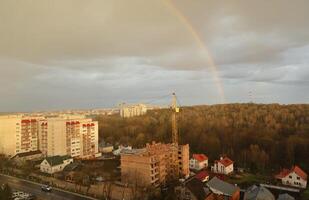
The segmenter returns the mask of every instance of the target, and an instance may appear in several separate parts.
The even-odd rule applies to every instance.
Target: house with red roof
[[[215,173],[228,175],[229,174],[233,173],[234,169],[233,164],[234,162],[229,158],[225,156],[226,157],[220,157],[220,160],[216,160],[215,159],[214,164],[211,168],[211,171]]]
[[[189,164],[190,169],[196,170],[200,170],[208,167],[208,157],[204,154],[193,154]]]
[[[195,175],[195,178],[201,181],[202,182],[207,182],[209,179],[209,175],[207,171],[203,170],[199,172]]]
[[[307,184],[307,175],[299,166],[295,165],[290,169],[283,169],[280,173],[275,176],[275,178],[281,181],[283,185],[287,185],[300,188],[306,188]]]

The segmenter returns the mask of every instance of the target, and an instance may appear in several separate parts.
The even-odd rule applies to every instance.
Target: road
[[[13,177],[0,174],[0,184],[7,183],[8,183],[10,187],[14,190],[22,191],[33,194],[38,198],[36,199],[49,200],[94,200],[94,198],[88,197],[70,192],[68,191],[60,190],[55,188],[54,187],[52,192],[45,192],[41,191],[41,184],[36,183],[28,181]]]

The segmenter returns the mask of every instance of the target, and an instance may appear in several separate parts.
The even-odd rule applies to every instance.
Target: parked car
[[[47,192],[51,192],[52,191],[52,187],[48,185],[43,185],[41,188],[42,191]]]

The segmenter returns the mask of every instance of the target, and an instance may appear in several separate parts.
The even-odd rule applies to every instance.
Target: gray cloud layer
[[[188,29],[187,25],[182,22],[177,14],[161,0],[94,0],[90,1],[74,0],[55,1],[43,0],[18,1],[14,0],[0,0],[0,111],[9,111],[112,106],[122,101],[152,101],[152,97],[177,91],[184,104],[219,103],[219,96],[205,56]],[[251,100],[248,94],[252,92],[254,101],[264,102],[296,103],[309,101],[309,56],[309,2],[305,0],[281,0],[263,1],[259,0],[249,1],[245,0],[231,1],[201,0],[190,1],[184,0],[173,0],[172,2],[193,26],[213,56],[225,90],[227,102],[243,102]]]

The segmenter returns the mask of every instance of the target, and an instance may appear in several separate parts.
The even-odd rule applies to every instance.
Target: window
[[[292,179],[292,176],[290,174],[289,178]]]
[[[300,177],[297,177],[297,180],[300,180]]]

